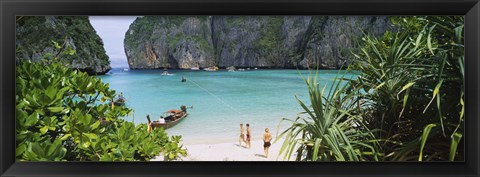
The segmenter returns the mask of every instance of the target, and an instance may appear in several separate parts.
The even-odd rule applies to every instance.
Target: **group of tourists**
[[[241,147],[242,143],[243,142],[244,142],[247,148],[251,148],[251,129],[249,124],[247,122],[246,127],[246,134],[244,134],[244,128],[242,122],[240,125],[241,134],[240,132],[239,144]],[[264,133],[263,136],[263,140],[264,144],[263,144],[265,156],[266,157],[268,158],[268,152],[269,148],[271,145],[272,136],[271,135],[268,128],[266,128]]]

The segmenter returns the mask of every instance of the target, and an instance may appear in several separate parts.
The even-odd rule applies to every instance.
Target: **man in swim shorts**
[[[268,152],[269,148],[271,145],[272,136],[271,135],[268,128],[267,129],[266,127],[265,132],[263,136],[264,146],[263,144],[265,155],[268,159]]]

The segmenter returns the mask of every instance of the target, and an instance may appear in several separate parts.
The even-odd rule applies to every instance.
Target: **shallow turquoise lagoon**
[[[283,122],[281,128],[277,128],[282,118],[289,118],[294,119],[302,110],[294,96],[297,95],[300,99],[308,102],[307,87],[302,78],[310,75],[308,70],[252,70],[232,72],[222,71],[211,72],[203,71],[169,70],[170,75],[162,75],[163,70],[138,70],[124,71],[120,69],[113,69],[109,75],[99,76],[105,82],[109,83],[111,88],[123,93],[127,99],[126,106],[135,111],[125,119],[139,124],[147,122],[146,115],[150,114],[153,120],[157,120],[162,113],[171,109],[179,109],[180,105],[193,106],[193,109],[188,110],[189,116],[173,128],[167,129],[168,135],[182,135],[185,144],[210,143],[232,141],[238,141],[240,123],[250,123],[254,140],[261,137],[265,128],[269,128],[274,135],[288,126],[288,122]],[[321,84],[331,84],[339,71],[333,70],[320,70],[317,78]],[[353,74],[346,74],[343,76],[349,78],[356,76]],[[181,77],[186,77],[188,82],[181,82]]]

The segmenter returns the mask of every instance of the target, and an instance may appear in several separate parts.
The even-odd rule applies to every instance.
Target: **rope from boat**
[[[244,114],[236,109],[234,107],[227,103],[219,97],[214,94],[208,90],[204,88],[198,84],[190,78],[188,78],[187,82],[191,82],[198,87],[208,93],[212,96],[214,97],[222,103],[228,107],[232,110],[245,117],[245,114]]]

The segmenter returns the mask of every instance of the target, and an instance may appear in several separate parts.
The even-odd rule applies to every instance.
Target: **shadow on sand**
[[[255,154],[255,156],[266,158],[267,158],[265,155],[261,154]]]
[[[242,145],[236,144],[234,144],[238,147],[241,147],[245,149],[248,147]]]

